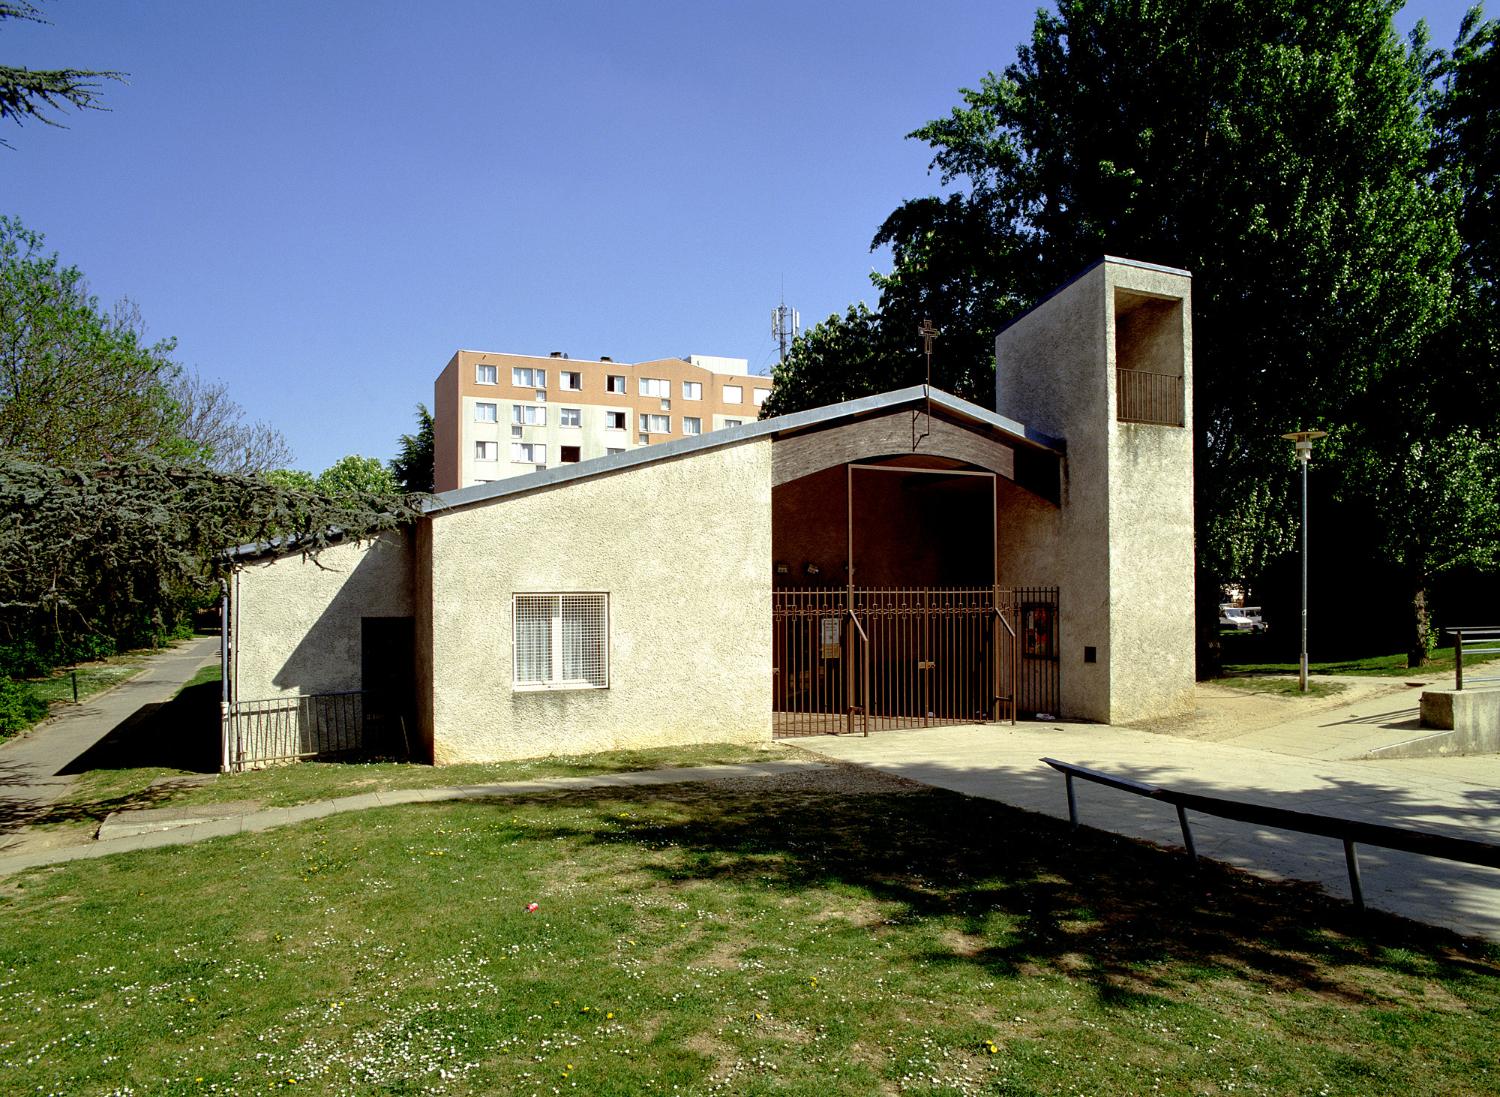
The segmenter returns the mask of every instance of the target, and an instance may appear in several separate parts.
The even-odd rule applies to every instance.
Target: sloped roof
[[[1065,442],[1029,428],[1016,421],[935,388],[920,385],[717,430],[704,434],[638,448],[621,453],[448,491],[434,496],[425,507],[426,514],[435,514],[454,509],[735,444],[769,435],[778,436],[822,427],[904,407],[925,404],[930,394],[932,406],[959,420],[966,420],[980,428],[998,433],[1010,445],[1061,456],[1065,450]]]

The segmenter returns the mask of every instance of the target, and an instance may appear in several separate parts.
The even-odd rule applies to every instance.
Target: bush
[[[47,714],[48,707],[46,703],[33,695],[21,684],[6,676],[0,676],[0,736],[7,736],[15,734],[34,724]]]
[[[0,644],[0,676],[11,679],[37,677],[47,673],[55,664],[55,651],[48,647],[42,647],[32,640],[28,639]]]

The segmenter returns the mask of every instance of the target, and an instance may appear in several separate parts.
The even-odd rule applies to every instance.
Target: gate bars
[[[777,738],[1005,720],[1015,723],[1018,711],[1041,711],[1040,704],[1055,708],[1056,663],[1050,652],[1023,651],[1025,639],[1016,630],[1023,608],[1047,607],[1055,628],[1057,588],[1004,589],[996,587],[906,587],[898,588],[820,588],[773,591],[774,727]]]

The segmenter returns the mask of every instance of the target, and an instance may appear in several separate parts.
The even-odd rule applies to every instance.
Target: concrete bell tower
[[[996,338],[996,411],[1067,442],[1060,506],[1047,523],[1029,522],[1001,535],[1001,553],[1013,558],[1004,571],[1059,586],[1059,654],[1062,716],[1121,723],[1188,711],[1192,708],[1195,673],[1191,276],[1187,271],[1105,256],[1003,330]]]

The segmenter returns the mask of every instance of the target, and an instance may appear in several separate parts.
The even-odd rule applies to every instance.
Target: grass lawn
[[[1500,1090],[1500,967],[1493,949],[1390,918],[1362,918],[1306,886],[1267,884],[1158,850],[988,803],[837,767],[769,782],[620,789],[383,809],[269,832],[31,871],[0,887],[0,1089],[6,1092],[176,1094],[293,1091],[336,1094],[1226,1094],[1473,1094]]]
[[[1317,698],[1335,695],[1346,691],[1347,687],[1344,683],[1309,681],[1305,695],[1299,688],[1299,679],[1278,676],[1227,676],[1215,679],[1216,684],[1251,692],[1268,693],[1298,697],[1305,696]]]
[[[235,774],[217,774],[202,784],[150,787],[159,780],[202,776],[171,766],[129,766],[122,768],[91,768],[79,774],[70,791],[35,820],[35,825],[97,824],[112,812],[137,808],[209,804],[230,801],[260,800],[265,807],[279,807],[382,790],[482,784],[556,776],[583,776],[639,770],[761,761],[787,756],[787,749],[770,745],[711,744],[441,767],[391,762],[307,762]],[[183,727],[178,714],[162,718],[166,728]]]
[[[1455,668],[1454,646],[1437,648],[1430,662],[1418,670],[1407,669],[1405,653],[1348,660],[1309,663],[1309,673],[1315,675],[1341,675],[1395,677],[1409,677],[1413,675],[1452,674]],[[1263,675],[1298,675],[1298,662],[1268,662],[1244,661],[1224,664],[1223,671],[1228,676]],[[1465,652],[1465,668],[1500,658],[1500,653],[1478,654]]]

